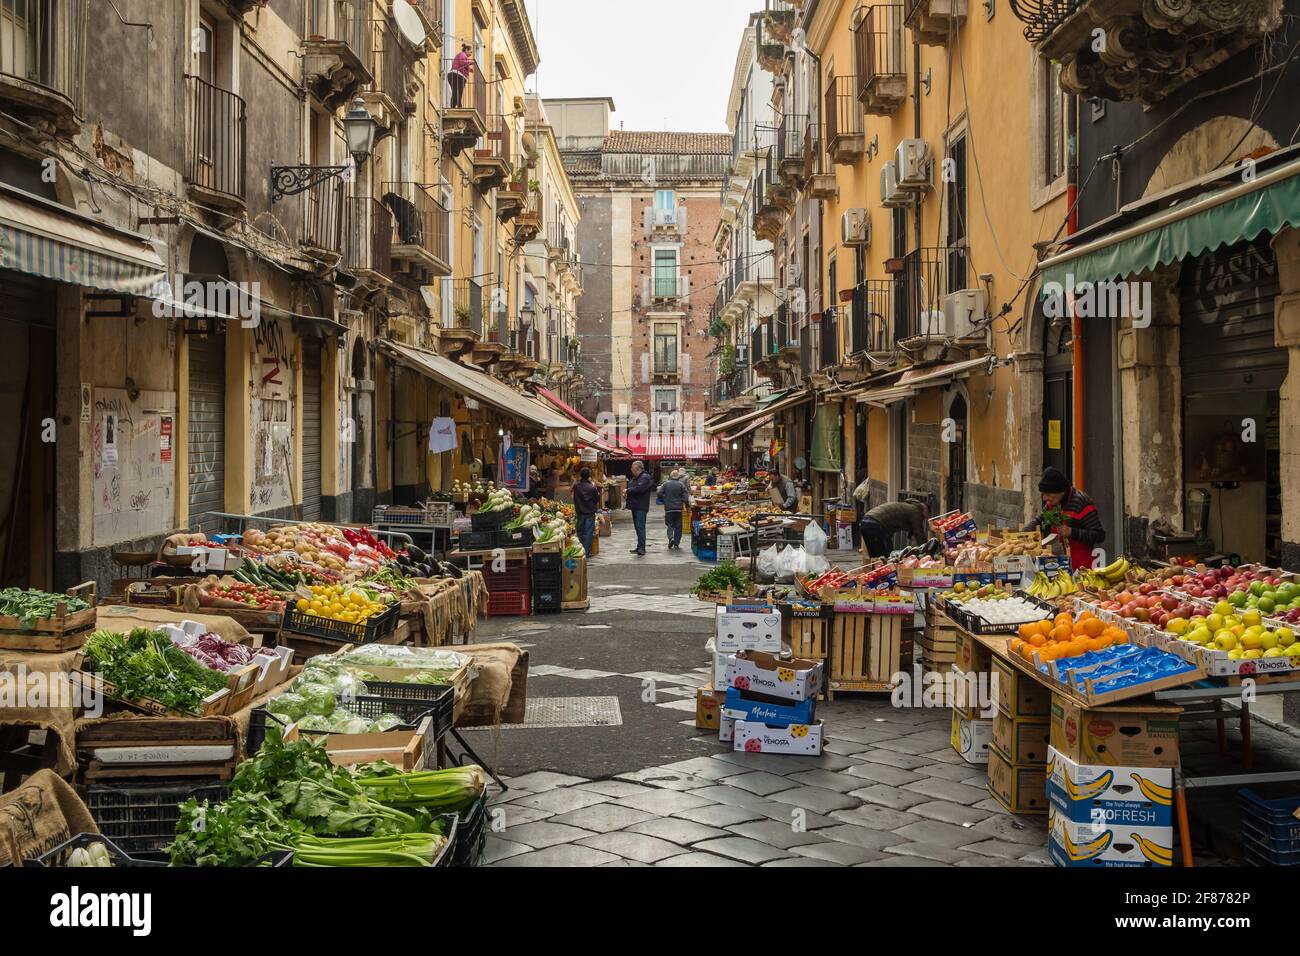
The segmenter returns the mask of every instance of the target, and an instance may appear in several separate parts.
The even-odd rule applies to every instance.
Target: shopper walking
[[[886,557],[893,551],[892,542],[894,534],[899,531],[907,531],[911,543],[922,543],[929,538],[927,506],[921,502],[887,502],[868,511],[861,522],[861,536],[869,558]]]
[[[1043,512],[1025,527],[1026,531],[1039,531],[1043,534],[1056,534],[1067,542],[1072,569],[1091,568],[1095,565],[1093,549],[1105,540],[1105,529],[1093,500],[1081,491],[1072,487],[1066,475],[1055,467],[1047,466],[1039,483],[1039,489],[1043,502]]]
[[[643,462],[638,460],[631,465],[631,477],[626,490],[627,507],[631,512],[637,540],[637,545],[629,552],[643,557],[646,553],[646,522],[651,499],[656,487],[655,481],[647,471]]]
[[[600,491],[590,479],[591,473],[587,466],[580,469],[579,480],[573,485],[573,496],[577,535],[589,559],[590,558],[596,523],[596,516],[600,509]]]
[[[447,76],[450,86],[450,101],[449,108],[454,109],[462,108],[464,92],[474,62],[470,52],[472,48],[467,44],[462,44],[461,50],[454,59]]]
[[[684,507],[691,502],[689,490],[684,480],[684,472],[680,468],[671,473],[669,480],[660,487],[665,513],[665,523],[669,550],[680,550],[680,543],[682,535],[682,516]]]

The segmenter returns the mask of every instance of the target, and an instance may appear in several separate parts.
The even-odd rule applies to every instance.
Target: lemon
[[[299,613],[308,613],[310,609],[310,602],[305,599],[299,599],[296,603],[296,608]]]

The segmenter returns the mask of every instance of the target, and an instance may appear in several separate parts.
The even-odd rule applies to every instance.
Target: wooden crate
[[[831,633],[833,621],[833,617],[794,616],[788,615],[783,612],[783,639],[788,643],[795,658],[814,660],[826,660],[830,652]]]
[[[69,614],[64,603],[59,602],[54,617],[34,620],[30,627],[24,627],[22,620],[16,616],[0,615],[0,650],[51,652],[64,652],[79,649],[95,627],[97,616],[95,582],[88,582],[66,591],[70,597],[79,591],[86,591],[89,608]]]
[[[902,615],[839,613],[834,616],[829,657],[828,698],[834,700],[834,691],[889,691],[893,689],[895,676],[901,669],[902,634],[904,620]]]

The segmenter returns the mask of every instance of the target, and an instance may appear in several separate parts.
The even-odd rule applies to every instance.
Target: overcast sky
[[[726,103],[741,35],[750,13],[763,7],[762,0],[656,0],[652,3],[635,3],[628,0],[526,0],[542,61],[533,83],[542,97],[611,96],[617,109],[612,121],[630,130],[670,130],[690,132],[726,131]]]

